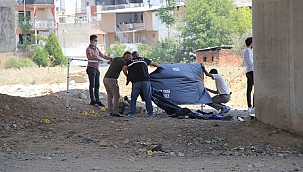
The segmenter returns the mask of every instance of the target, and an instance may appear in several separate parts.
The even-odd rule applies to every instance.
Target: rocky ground
[[[20,172],[29,171],[33,172],[64,171],[153,171],[273,171],[303,171],[302,153],[303,149],[303,138],[295,134],[282,130],[247,117],[248,113],[242,110],[232,109],[229,114],[234,118],[229,121],[216,120],[184,119],[172,118],[158,110],[155,118],[148,118],[146,114],[138,114],[132,119],[126,118],[110,117],[108,113],[100,111],[100,107],[88,106],[87,89],[76,89],[72,87],[69,96],[69,109],[66,108],[66,91],[59,91],[49,86],[43,85],[45,92],[39,96],[27,98],[20,97],[15,94],[22,89],[7,87],[0,87],[8,94],[0,94],[0,172]],[[82,115],[83,110],[88,112],[93,109],[98,115],[92,114]],[[161,144],[159,151],[147,152]],[[238,121],[236,116],[243,116],[246,121]],[[103,102],[106,102],[106,95],[102,94]],[[22,94],[31,93],[29,89]]]

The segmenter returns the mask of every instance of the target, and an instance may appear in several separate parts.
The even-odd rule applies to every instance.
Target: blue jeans
[[[100,74],[99,70],[93,67],[89,67],[89,65],[86,70],[87,75],[88,73],[89,83],[89,93],[91,101],[96,101],[96,102],[100,101],[99,95],[100,79]]]
[[[151,85],[149,81],[140,81],[142,82],[138,82],[132,83],[131,101],[130,104],[130,114],[133,115],[135,114],[136,110],[136,102],[138,97],[141,91],[143,93],[145,101],[146,109],[148,113],[148,115],[153,115],[153,109],[151,99]]]

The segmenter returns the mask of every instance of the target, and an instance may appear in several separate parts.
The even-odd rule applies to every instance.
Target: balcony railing
[[[145,23],[130,23],[126,24],[120,24],[118,25],[121,31],[125,31],[136,30],[143,30],[147,29],[145,27]]]
[[[112,10],[119,9],[131,8],[131,5],[127,4],[120,4],[118,5],[103,5],[102,7],[102,11]]]
[[[29,23],[32,27],[32,29],[51,29],[56,28],[55,23],[54,21],[36,21],[36,23],[32,22],[29,22]],[[22,26],[24,22],[21,22],[19,25],[19,27],[23,27]]]
[[[54,0],[25,0],[25,4],[54,4]]]
[[[31,25],[33,29],[51,29],[56,27],[55,24],[55,22],[53,21],[37,21],[34,26],[34,22],[30,22],[30,26]]]

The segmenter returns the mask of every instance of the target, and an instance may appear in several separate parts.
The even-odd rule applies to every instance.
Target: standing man
[[[122,70],[127,77],[127,85],[130,80],[132,83],[131,101],[130,104],[130,112],[127,117],[133,118],[136,111],[136,102],[138,95],[139,97],[140,92],[142,92],[145,100],[146,109],[149,117],[154,117],[152,104],[151,99],[151,88],[150,79],[148,71],[148,65],[154,66],[157,67],[162,67],[161,65],[146,58],[135,56],[126,62],[126,63]]]
[[[99,67],[102,60],[101,57],[108,60],[111,60],[111,58],[101,53],[97,46],[98,42],[97,36],[95,35],[91,35],[90,38],[90,43],[86,50],[86,54],[88,61],[86,72],[88,74],[89,82],[89,90],[90,98],[91,100],[90,105],[99,106],[104,106],[101,102],[99,96],[100,78],[100,74]]]
[[[119,90],[118,80],[117,80],[124,65],[125,65],[125,61],[126,61],[132,58],[132,57],[131,53],[127,51],[127,53],[126,51],[121,59],[121,57],[117,57],[113,59],[104,77],[103,81],[108,97],[108,111],[110,112],[110,116],[123,117],[123,115],[118,113],[118,107],[120,95]]]
[[[204,66],[202,67],[205,74],[205,75],[211,77],[214,81],[215,79],[216,89],[218,90],[213,90],[206,88],[206,90],[214,94],[218,94],[213,97],[212,98],[213,103],[206,104],[214,108],[219,111],[220,110],[221,110],[220,113],[227,113],[229,112],[231,108],[228,106],[221,104],[229,102],[231,93],[224,78],[220,75],[216,69],[211,69],[210,72],[207,71]]]
[[[247,86],[247,98],[248,112],[251,112],[253,107],[251,103],[251,94],[253,87],[254,83],[253,70],[253,53],[252,55],[253,42],[252,37],[249,37],[245,40],[246,48],[242,50],[242,56],[244,63],[244,64],[246,68]],[[253,103],[254,105],[254,100]]]

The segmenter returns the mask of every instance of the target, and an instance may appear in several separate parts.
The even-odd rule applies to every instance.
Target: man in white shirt
[[[245,41],[246,46],[247,46],[246,48],[242,50],[242,56],[244,63],[244,64],[246,68],[247,86],[247,98],[248,112],[251,112],[253,107],[251,103],[251,94],[253,87],[254,83],[253,70],[253,56],[252,52],[253,44],[252,37],[248,37]],[[254,102],[253,103],[254,105]]]
[[[218,90],[212,90],[208,88],[206,88],[206,90],[214,94],[218,94],[213,97],[212,98],[213,103],[206,104],[214,108],[219,111],[220,110],[221,110],[220,113],[227,113],[229,112],[231,108],[228,106],[221,104],[229,102],[231,93],[224,78],[220,75],[216,69],[211,69],[210,72],[207,71],[204,66],[202,67],[205,74],[205,75],[211,77],[214,81],[215,79],[216,89]]]

